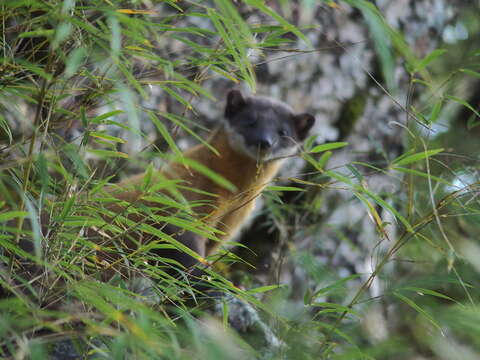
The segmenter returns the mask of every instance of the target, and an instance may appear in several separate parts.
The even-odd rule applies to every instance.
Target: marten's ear
[[[225,116],[228,118],[237,113],[246,105],[246,100],[240,90],[230,90],[227,95],[227,99],[225,111]]]
[[[303,141],[307,136],[309,131],[315,123],[315,119],[313,115],[307,113],[303,113],[294,116],[294,125],[298,138],[298,140]]]

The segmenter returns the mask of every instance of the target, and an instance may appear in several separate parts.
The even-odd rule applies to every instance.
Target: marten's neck
[[[204,165],[223,177],[228,180],[237,187],[237,192],[254,191],[260,191],[276,174],[281,165],[282,160],[276,160],[265,162],[261,162],[243,153],[238,152],[231,147],[228,140],[228,135],[222,126],[216,130],[210,139],[209,144],[215,148],[219,154],[215,154],[204,145],[200,145],[186,152],[185,155]]]

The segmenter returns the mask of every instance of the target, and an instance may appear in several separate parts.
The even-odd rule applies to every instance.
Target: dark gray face
[[[315,120],[311,114],[295,114],[289,106],[281,102],[265,97],[258,96],[245,98],[239,90],[233,90],[228,93],[225,113],[226,121],[225,128],[228,134],[230,144],[235,150],[243,153],[257,160],[268,160],[273,158],[291,155],[297,150],[297,145],[305,139]]]

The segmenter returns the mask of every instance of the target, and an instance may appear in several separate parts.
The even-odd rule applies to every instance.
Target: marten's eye
[[[288,136],[287,135],[287,131],[285,129],[281,129],[278,131],[278,135],[282,137]]]

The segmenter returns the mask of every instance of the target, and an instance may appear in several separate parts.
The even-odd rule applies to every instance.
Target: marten
[[[152,173],[148,172],[128,178],[115,185],[109,185],[106,190],[118,203],[107,205],[103,217],[110,223],[119,227],[125,225],[115,219],[117,215],[127,218],[131,224],[124,233],[115,233],[106,229],[88,228],[83,235],[98,245],[97,253],[98,269],[103,280],[109,280],[115,272],[130,279],[132,275],[120,268],[124,262],[119,254],[128,255],[147,243],[148,259],[163,267],[164,273],[171,275],[187,269],[193,277],[198,277],[204,272],[196,266],[198,262],[215,253],[219,246],[235,236],[252,212],[257,198],[277,173],[284,160],[296,152],[300,143],[306,138],[315,121],[313,116],[306,113],[296,114],[288,105],[270,98],[261,96],[246,96],[237,90],[231,90],[227,95],[223,122],[212,134],[206,144],[200,144],[185,151],[181,158],[168,164],[166,168]],[[231,186],[224,186],[204,171],[200,171],[188,161],[182,161],[182,157],[195,162],[226,180]],[[23,267],[32,279],[41,273],[42,268],[32,264]],[[21,240],[20,247],[30,253],[34,252],[32,240]],[[185,200],[178,207],[171,206],[174,192]],[[45,234],[50,220],[48,215],[41,219],[42,230]],[[151,199],[153,193],[167,200],[161,205]],[[176,212],[186,204],[191,205],[188,211]],[[148,182],[152,183],[150,192],[144,190]],[[172,184],[159,189],[157,184]],[[145,231],[145,226],[156,231]],[[0,297],[4,295],[0,286]],[[196,232],[193,227],[202,229]],[[171,222],[172,217],[178,222]]]
[[[219,230],[215,238],[184,230],[180,226],[169,223],[153,223],[149,220],[149,225],[159,229],[198,254],[199,258],[178,249],[164,250],[157,250],[160,257],[175,260],[186,268],[192,268],[200,260],[215,253],[219,246],[235,236],[254,209],[256,199],[277,173],[285,158],[292,155],[298,150],[298,146],[307,136],[315,121],[315,117],[307,113],[296,114],[289,105],[270,98],[261,96],[245,96],[240,90],[231,90],[227,95],[224,117],[224,122],[215,130],[206,144],[199,144],[185,151],[182,156],[212,171],[234,186],[227,187],[217,182],[211,177],[180,160],[170,163],[167,168],[153,175],[151,182],[160,179],[180,179],[181,183],[176,188],[189,204],[195,204],[193,221],[200,221],[207,226]],[[158,205],[143,198],[143,190],[146,174],[142,174],[126,179],[108,190],[117,199],[158,209]],[[151,240],[154,236],[137,232],[134,237],[135,246],[127,240],[127,247],[138,247],[138,243],[144,244]],[[166,210],[156,210],[156,215],[169,216],[174,209]],[[142,215],[128,215],[136,222],[142,222]],[[103,254],[103,260],[111,261],[116,255]],[[126,207],[114,206],[110,208],[117,212]],[[165,194],[168,190],[159,190]],[[212,151],[212,146],[217,152]]]

